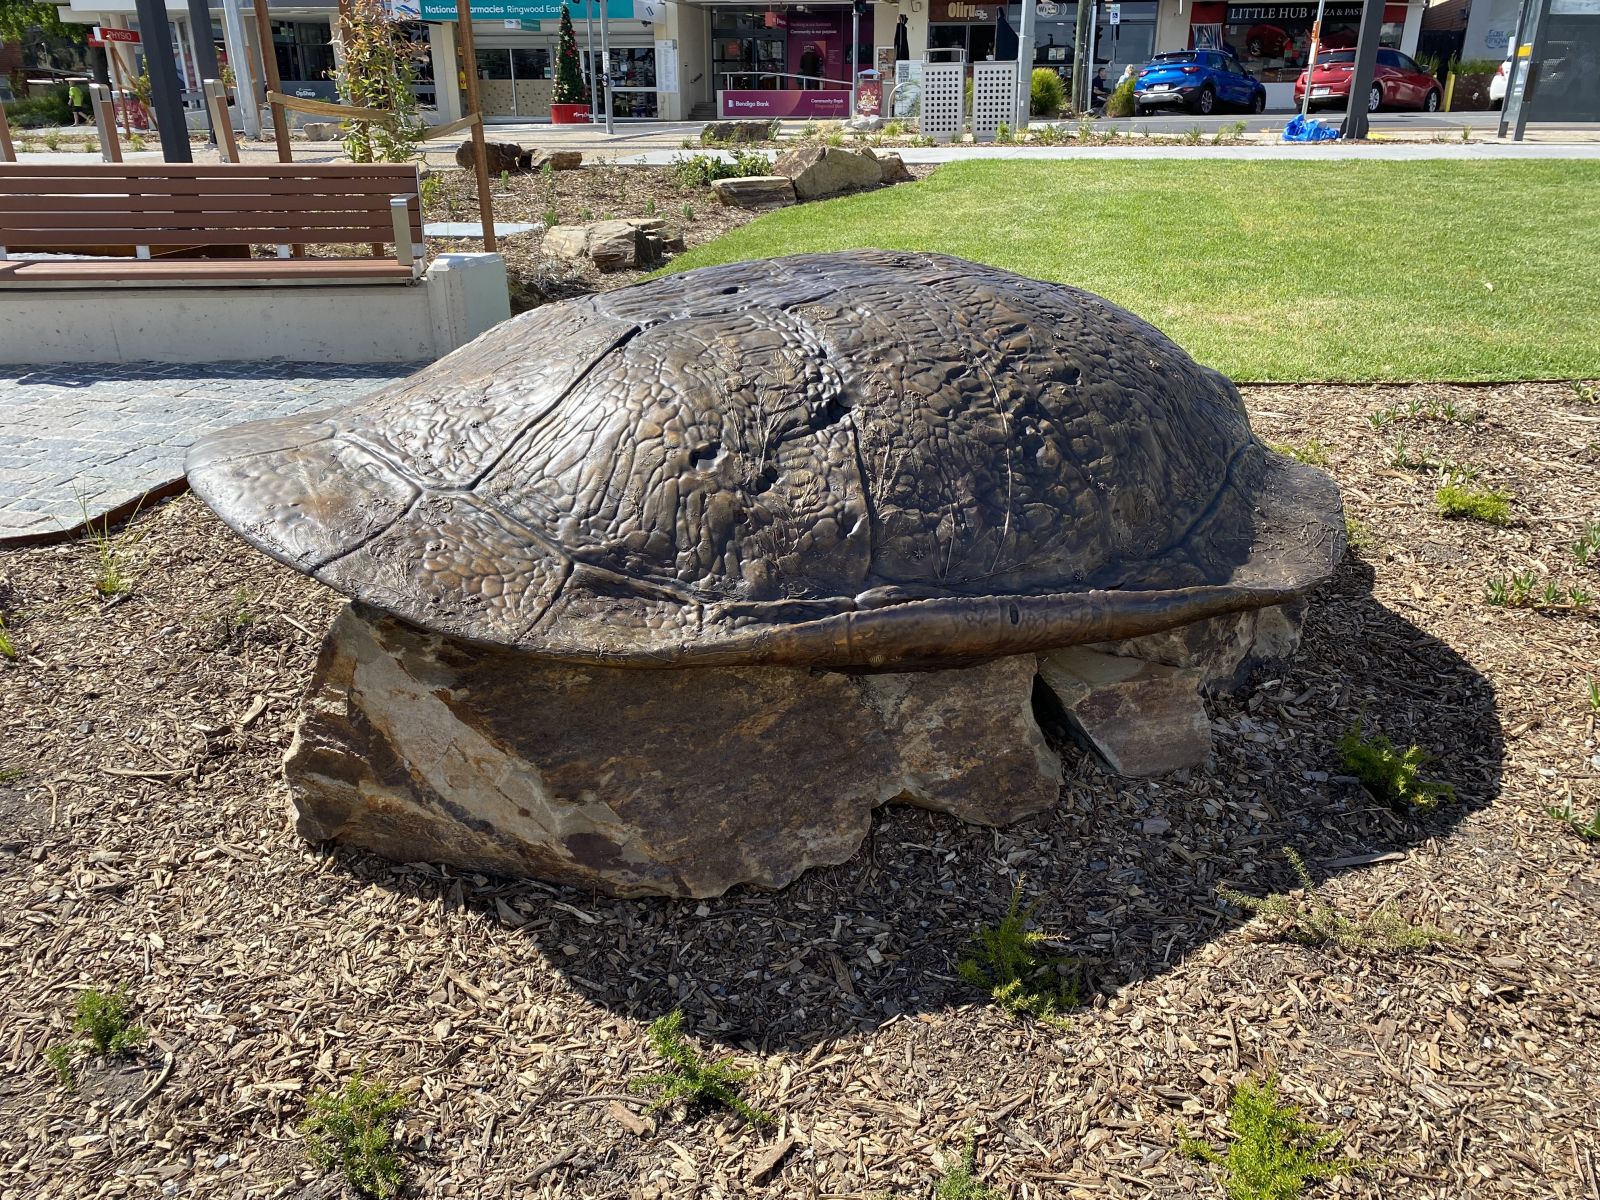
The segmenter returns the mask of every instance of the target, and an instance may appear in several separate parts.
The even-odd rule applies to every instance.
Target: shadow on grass
[[[712,1041],[767,1052],[803,1048],[911,1014],[984,999],[954,975],[976,927],[1002,917],[1019,873],[1040,905],[1037,923],[1089,963],[1089,987],[1105,995],[1170,970],[1235,923],[1214,895],[1220,883],[1259,895],[1295,886],[1282,847],[1300,850],[1319,879],[1440,835],[1499,793],[1503,745],[1493,688],[1464,658],[1373,599],[1371,568],[1352,557],[1310,605],[1301,652],[1282,675],[1240,698],[1213,703],[1218,748],[1214,768],[1148,782],[1109,777],[1070,744],[1062,747],[1068,776],[1055,809],[1002,830],[982,828],[897,805],[880,810],[863,849],[841,866],[812,870],[778,893],[741,888],[711,900],[615,900],[582,891],[412,865],[401,868],[358,852],[340,852],[345,867],[365,882],[463,905],[522,931],[530,949],[588,1000],[641,1022],[682,1007],[688,1030]],[[1426,817],[1395,812],[1341,773],[1336,741],[1357,720],[1403,747],[1414,742],[1437,756],[1431,776],[1455,786],[1459,801]]]

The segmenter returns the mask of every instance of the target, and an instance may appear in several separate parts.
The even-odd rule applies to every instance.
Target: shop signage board
[[[892,115],[899,119],[918,119],[921,115],[923,60],[899,60],[894,63],[894,89],[892,95]]]
[[[859,117],[876,117],[881,115],[882,103],[882,81],[877,78],[868,78],[864,76],[858,81],[856,112]]]
[[[989,3],[984,0],[930,0],[928,20],[932,23],[992,24],[1005,14],[1007,5],[1003,3]]]
[[[1311,22],[1317,19],[1318,7],[1315,3],[1303,4],[1228,4],[1226,11],[1225,23],[1229,25],[1293,22]],[[1326,3],[1322,19],[1327,22],[1359,21],[1363,11],[1362,3]]]
[[[720,116],[725,119],[740,118],[777,118],[846,119],[849,115],[849,92],[845,90],[834,91],[788,89],[784,90],[722,90],[717,93]]]
[[[679,89],[678,43],[674,38],[655,41],[656,67],[656,90],[661,93],[676,93]]]
[[[95,26],[92,30],[87,44],[99,46],[109,42],[118,42],[136,44],[140,43],[140,36],[137,31],[125,29]]]
[[[472,3],[473,21],[514,20],[559,21],[562,7],[562,0],[483,0]],[[568,6],[571,17],[576,23],[591,16],[597,19],[607,16],[614,20],[635,19],[635,0],[608,0],[603,9],[598,0],[571,0]],[[418,19],[426,21],[454,21],[459,17],[455,0],[421,0],[417,5]],[[405,4],[405,0],[398,0],[396,11]]]

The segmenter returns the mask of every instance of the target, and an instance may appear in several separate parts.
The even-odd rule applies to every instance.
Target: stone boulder
[[[773,140],[776,136],[779,123],[775,120],[723,120],[709,123],[702,129],[701,144],[724,143],[754,143]]]
[[[1299,646],[1305,607],[1304,601],[1229,614],[1139,638],[1093,645],[1089,649],[1199,671],[1201,690],[1211,695],[1239,693],[1258,671],[1291,658]]]
[[[1039,675],[1058,700],[1074,733],[1097,753],[1116,774],[1136,777],[1158,775],[1202,763],[1211,751],[1209,717],[1199,693],[1202,672],[1132,658],[1103,654],[1078,646],[1048,652],[1039,658]]]
[[[801,200],[814,200],[849,191],[879,186],[882,179],[882,171],[878,161],[869,154],[809,143],[785,153],[774,163],[774,174],[786,176],[793,182],[796,195]]]
[[[724,206],[758,209],[788,206],[797,202],[794,183],[786,175],[756,176],[716,180],[711,185],[713,193]]]
[[[542,245],[545,254],[571,261],[589,260],[602,271],[622,270],[652,264],[669,253],[681,251],[684,247],[682,233],[659,218],[630,218],[607,220],[572,226],[556,226],[546,231]]]
[[[860,847],[875,806],[896,799],[989,824],[1009,822],[1054,804],[1062,769],[1031,714],[1035,659],[1031,654],[958,670],[879,675],[764,667],[633,670],[568,665],[448,638],[353,604],[341,612],[325,642],[286,765],[297,829],[310,840],[336,840],[403,861],[443,861],[474,869],[544,878],[623,895],[712,896],[740,883],[779,888],[810,866],[843,862]]]
[[[528,169],[535,171],[542,170],[547,166],[554,171],[576,170],[581,168],[583,160],[583,152],[576,150],[558,150],[548,151],[535,149],[529,156]]]
[[[887,185],[913,181],[913,177],[899,154],[892,152],[885,152],[874,155],[880,167],[880,183]]]
[[[513,143],[485,142],[484,149],[489,172],[493,174],[526,170],[529,164],[529,155],[520,145]],[[457,165],[463,169],[470,170],[475,168],[475,143],[469,138],[457,147],[454,157]]]
[[[337,121],[305,121],[299,127],[300,136],[305,140],[317,142],[338,141],[343,138],[343,132],[342,123]]]

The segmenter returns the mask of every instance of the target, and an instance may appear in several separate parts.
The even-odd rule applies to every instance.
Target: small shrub
[[[18,656],[18,649],[15,641],[7,627],[3,616],[0,616],[0,657],[10,660],[15,660]]]
[[[560,213],[554,208],[548,208],[543,211],[541,218],[547,230],[553,228],[560,224]]]
[[[109,513],[98,526],[89,516],[86,501],[79,495],[78,501],[84,524],[94,550],[95,558],[93,581],[96,592],[103,598],[112,599],[129,592],[140,568],[134,561],[133,550],[142,539],[144,533],[135,531],[134,522],[138,510],[130,517],[120,533],[112,535]]]
[[[1228,1200],[1297,1200],[1309,1184],[1350,1175],[1362,1167],[1356,1160],[1330,1156],[1339,1139],[1300,1117],[1298,1106],[1279,1098],[1275,1076],[1260,1082],[1247,1080],[1236,1089],[1229,1103],[1229,1127],[1233,1136],[1225,1152],[1180,1130],[1180,1151],[1187,1156],[1221,1169]]]
[[[48,151],[53,152],[58,151],[62,143],[62,137],[56,130],[50,130],[44,134],[42,139]]]
[[[692,204],[685,202],[682,207],[682,212],[686,221],[693,221],[695,217],[695,211]]]
[[[1020,881],[1013,891],[1007,914],[997,925],[979,928],[971,956],[957,964],[960,978],[978,990],[987,992],[996,1003],[1014,1015],[1026,1014],[1056,1026],[1064,1024],[1063,1014],[1081,1003],[1080,989],[1081,963],[1072,957],[1039,953],[1039,948],[1051,940],[1043,933],[1026,929],[1038,906],[1022,910],[1023,885]]]
[[[959,1161],[947,1168],[936,1184],[934,1196],[936,1200],[1002,1200],[999,1193],[981,1184],[976,1177],[976,1136],[969,1135]]]
[[[134,152],[142,152],[146,147],[146,139],[139,133],[135,132],[130,135],[128,139],[129,149]]]
[[[1200,144],[1203,139],[1203,130],[1198,126],[1192,126],[1182,134],[1180,139],[1183,145],[1195,146]]]
[[[50,89],[41,95],[30,95],[5,103],[4,108],[10,126],[15,129],[27,129],[71,125],[72,119],[68,90],[64,84]]]
[[[342,7],[342,63],[332,74],[342,103],[382,110],[390,114],[385,121],[343,121],[344,149],[353,163],[399,163],[417,160],[423,151],[423,123],[414,89],[419,61],[427,54],[427,44],[411,40],[407,27],[379,0],[352,0]]]
[[[999,122],[996,128],[995,137],[996,144],[1011,144],[1014,140],[1011,126],[1005,122]]]
[[[1106,102],[1105,113],[1107,117],[1118,118],[1133,116],[1135,106],[1134,87],[1134,80],[1130,78],[1119,83],[1111,92]]]
[[[647,1037],[654,1051],[667,1062],[668,1070],[629,1081],[629,1091],[656,1091],[660,1093],[651,1104],[652,1112],[682,1101],[687,1108],[718,1106],[730,1109],[752,1125],[773,1123],[772,1117],[748,1104],[738,1093],[738,1086],[749,1078],[753,1072],[734,1068],[732,1056],[706,1064],[682,1036],[682,1010],[676,1010],[652,1022],[647,1031]]]
[[[1357,518],[1346,515],[1345,523],[1348,550],[1358,555],[1372,547],[1375,541],[1370,527],[1364,522]]]
[[[883,131],[884,136],[888,138],[893,138],[901,136],[906,132],[905,125],[899,120],[890,120],[885,125]]]
[[[709,187],[715,180],[768,174],[771,168],[767,156],[755,151],[736,151],[732,162],[724,161],[720,156],[702,154],[675,157],[671,164],[677,182],[684,187]]]
[[[1587,695],[1591,711],[1600,715],[1600,680],[1588,680]]]
[[[1414,952],[1453,939],[1433,925],[1414,925],[1392,910],[1381,908],[1360,921],[1344,917],[1330,904],[1315,897],[1316,886],[1300,854],[1287,846],[1284,851],[1300,885],[1295,891],[1256,897],[1228,888],[1218,888],[1218,895],[1230,904],[1277,924],[1280,937],[1307,946],[1333,946],[1352,951]]]
[[[59,1044],[48,1048],[45,1052],[46,1061],[55,1073],[58,1084],[69,1091],[75,1089],[75,1074],[72,1059],[72,1049],[69,1045]]]
[[[1343,736],[1338,745],[1344,766],[1377,798],[1397,807],[1429,811],[1456,799],[1454,788],[1448,784],[1422,779],[1421,769],[1433,761],[1433,757],[1414,744],[1400,752],[1387,737],[1380,733],[1369,739],[1365,737],[1362,726],[1359,722]]]
[[[1501,526],[1508,525],[1510,518],[1510,498],[1505,492],[1472,488],[1463,483],[1452,482],[1439,487],[1435,494],[1437,510],[1441,516],[1453,519],[1471,519]]]
[[[100,147],[98,141],[94,138],[85,137],[81,143],[81,152],[88,154],[92,154],[99,153]]]
[[[1057,72],[1049,68],[1039,67],[1032,71],[1030,83],[1030,115],[1038,117],[1052,117],[1059,113],[1065,102],[1066,97],[1065,84]]]
[[[360,1194],[385,1200],[400,1193],[404,1185],[404,1168],[393,1139],[393,1127],[406,1106],[404,1097],[383,1083],[368,1084],[359,1070],[339,1091],[315,1091],[307,1101],[307,1114],[298,1127],[306,1139],[306,1153],[312,1164],[324,1172],[337,1170]]]
[[[1213,144],[1220,145],[1231,145],[1240,141],[1248,128],[1247,122],[1240,120],[1227,125],[1219,127],[1213,137]]]
[[[129,1021],[130,998],[124,986],[109,994],[91,988],[79,995],[72,1027],[74,1031],[87,1037],[93,1053],[102,1056],[124,1054],[142,1045],[146,1038],[145,1030]]]
[[[845,139],[843,131],[836,128],[829,133],[824,140],[827,146],[835,148],[842,147]]]
[[[1582,381],[1572,381],[1570,385],[1576,399],[1580,402],[1586,404],[1593,404],[1600,403],[1600,388],[1594,384]]]

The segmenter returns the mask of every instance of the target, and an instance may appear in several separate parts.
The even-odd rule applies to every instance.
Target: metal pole
[[[852,59],[850,76],[851,86],[848,109],[849,119],[853,121],[857,115],[857,94],[859,79],[859,59],[860,7],[859,3],[852,3],[852,33],[850,46]]]
[[[222,0],[224,19],[225,42],[230,66],[234,75],[234,90],[236,103],[240,109],[244,134],[250,138],[259,138],[261,134],[258,97],[242,17],[239,0]]]
[[[1035,27],[1036,0],[1023,0],[1018,41],[1018,91],[1013,128],[1019,130],[1027,127],[1031,118],[1031,81],[1035,55]]]
[[[612,81],[612,70],[609,52],[609,6],[606,0],[601,0],[601,41],[602,75],[604,83],[605,125],[607,134],[614,134],[614,111]]]
[[[152,106],[157,121],[164,161],[172,163],[191,163],[192,159],[180,95],[180,88],[174,59],[172,30],[167,18],[164,0],[134,0],[150,78]]]
[[[1098,25],[1099,5],[1098,0],[1090,6],[1089,40],[1084,85],[1084,112],[1092,112],[1093,102],[1093,82],[1097,68],[1096,59],[1098,36]]]
[[[252,0],[258,41],[262,57],[265,87],[269,92],[281,92],[281,80],[278,70],[267,7],[267,0]],[[274,132],[276,150],[280,162],[291,162],[293,154],[286,116],[281,106],[268,100]]]
[[[600,91],[594,77],[595,51],[593,12],[594,8],[593,0],[585,0],[585,17],[587,48],[584,73],[590,94],[591,124],[595,123],[599,115]]]
[[[1315,69],[1321,29],[1325,8],[1325,0],[1319,0],[1316,19],[1313,26],[1306,70],[1306,83],[1303,93],[1301,115],[1302,119],[1308,116],[1309,108],[1309,101]]]
[[[201,82],[199,90],[204,96],[204,80],[220,79],[220,69],[211,32],[212,24],[207,0],[187,0],[191,41],[196,60],[196,69]],[[212,142],[220,146],[222,142],[222,135],[213,118],[213,105],[207,100],[205,105]]]
[[[1079,2],[1075,21],[1073,65],[1071,100],[1073,109],[1083,111],[1082,95],[1086,71],[1087,46],[1089,39],[1089,4]]]
[[[470,0],[457,0],[458,14],[457,24],[460,32],[461,55],[467,65],[466,75],[468,116],[476,115],[478,119],[470,126],[474,147],[474,160],[485,251],[494,252],[497,248],[497,239],[495,230],[479,89]]]
[[[1369,127],[1367,104],[1370,89],[1373,84],[1383,16],[1383,4],[1374,1],[1363,5],[1346,113],[1341,132],[1344,139],[1357,140],[1366,139]]]

